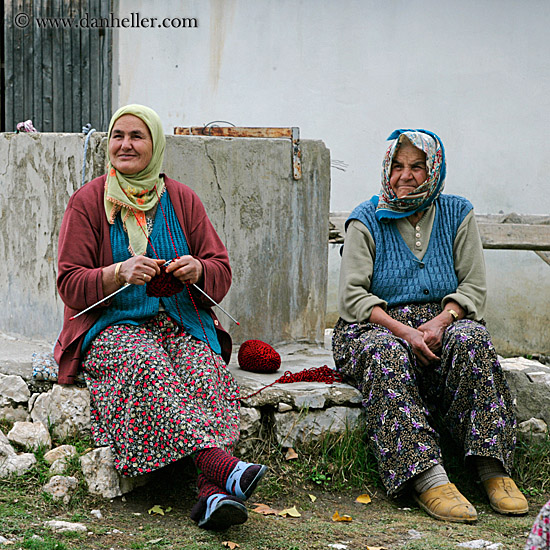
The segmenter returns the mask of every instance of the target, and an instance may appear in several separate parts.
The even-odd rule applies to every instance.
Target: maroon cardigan
[[[58,383],[72,385],[80,365],[82,341],[86,333],[100,316],[102,308],[109,306],[107,301],[70,322],[69,318],[105,297],[102,285],[102,267],[113,264],[109,225],[104,208],[104,190],[106,175],[91,181],[75,192],[70,199],[65,212],[59,235],[57,289],[65,305],[63,327],[54,348],[54,356],[59,366]],[[231,271],[227,251],[208,218],[202,203],[194,191],[180,182],[164,177],[166,188],[190,249],[190,253],[203,264],[203,280],[201,285],[204,291],[218,303],[224,298],[231,284]],[[207,309],[213,319],[225,362],[229,362],[232,344],[229,334],[224,330],[210,307],[212,303],[198,291],[193,291],[194,299]]]

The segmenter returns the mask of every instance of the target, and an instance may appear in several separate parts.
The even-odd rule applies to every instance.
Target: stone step
[[[346,429],[355,427],[360,422],[362,396],[355,388],[343,383],[326,384],[317,382],[279,383],[272,385],[286,372],[294,373],[323,366],[334,367],[330,346],[330,331],[325,346],[296,342],[276,345],[282,361],[281,369],[271,374],[250,373],[239,368],[236,351],[232,357],[229,368],[240,385],[242,398],[241,417],[241,437],[237,453],[244,455],[251,451],[264,434],[263,429],[267,428],[282,447],[291,447],[305,441],[314,441],[327,434],[343,434]],[[29,424],[19,427],[29,429],[37,422],[48,425],[55,438],[88,434],[90,427],[89,394],[85,387],[61,386],[49,382],[35,383],[32,378],[32,354],[52,352],[49,343],[25,340],[0,334],[0,417]],[[547,427],[550,423],[550,369],[540,362],[521,358],[500,359],[514,399],[518,422],[525,437],[547,437]],[[81,460],[90,492],[110,498],[127,492],[145,479],[138,478],[130,483],[115,472],[109,448],[102,447],[85,454]],[[12,461],[0,468],[0,477],[31,466],[28,453],[16,454],[6,437],[0,432],[0,450]]]
[[[52,344],[44,341],[26,339],[13,336],[0,332],[0,373],[7,375],[17,375],[29,382],[32,378],[32,359],[33,353],[44,353],[52,351]]]

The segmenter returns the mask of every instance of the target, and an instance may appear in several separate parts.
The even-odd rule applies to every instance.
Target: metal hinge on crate
[[[292,160],[293,176],[295,180],[301,179],[302,172],[301,163],[300,134],[299,127],[277,128],[258,127],[212,126],[206,126],[202,127],[174,127],[174,135],[195,135],[219,137],[236,137],[259,138],[288,138],[291,140],[292,152]]]

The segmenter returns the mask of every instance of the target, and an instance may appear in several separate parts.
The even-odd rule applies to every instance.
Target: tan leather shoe
[[[464,523],[474,523],[477,519],[477,513],[475,509],[463,495],[458,490],[453,483],[448,483],[431,489],[419,494],[414,493],[414,498],[421,508],[425,510],[428,514],[436,519],[444,521]]]
[[[517,487],[514,481],[509,477],[495,477],[482,482],[488,496],[492,508],[499,513],[507,515],[521,515],[525,514],[529,511],[527,500]]]

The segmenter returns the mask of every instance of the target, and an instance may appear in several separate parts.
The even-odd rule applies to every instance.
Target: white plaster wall
[[[425,127],[438,133],[446,144],[448,164],[447,192],[468,196],[479,213],[516,212],[530,214],[550,213],[550,157],[546,143],[550,109],[550,56],[548,50],[550,3],[546,0],[415,0],[167,0],[161,3],[142,0],[119,0],[120,16],[138,12],[144,17],[195,17],[199,27],[190,29],[121,29],[114,59],[119,68],[119,86],[114,92],[114,105],[140,101],[157,109],[169,134],[175,125],[202,125],[214,120],[226,120],[242,126],[300,126],[303,138],[322,139],[330,149],[332,159],[347,163],[346,172],[332,168],[331,211],[346,211],[378,191],[380,167],[387,135],[399,127]],[[550,314],[546,306],[550,293],[550,268],[531,252],[494,252],[487,255],[489,297],[488,317],[496,322],[505,351],[547,351],[550,344]],[[335,315],[335,287],[338,277],[338,259],[331,253],[329,278],[328,315]],[[508,319],[518,319],[510,325],[501,326]],[[535,311],[534,322],[526,322]]]
[[[550,193],[545,193],[550,164],[545,141],[550,109],[550,57],[548,53],[548,29],[550,25],[550,3],[545,0],[418,0],[414,2],[403,0],[167,0],[161,3],[142,0],[119,0],[120,16],[138,11],[142,17],[196,17],[199,27],[190,29],[120,29],[118,39],[119,88],[115,93],[115,105],[138,101],[155,107],[170,134],[174,125],[201,125],[213,120],[227,120],[239,125],[268,126],[299,126],[304,137],[323,140],[331,150],[332,158],[349,164],[346,172],[333,169],[331,211],[346,211],[378,190],[380,166],[387,136],[397,127],[425,127],[437,132],[445,142],[448,155],[447,191],[468,196],[480,213],[515,212],[541,214],[550,212]]]

